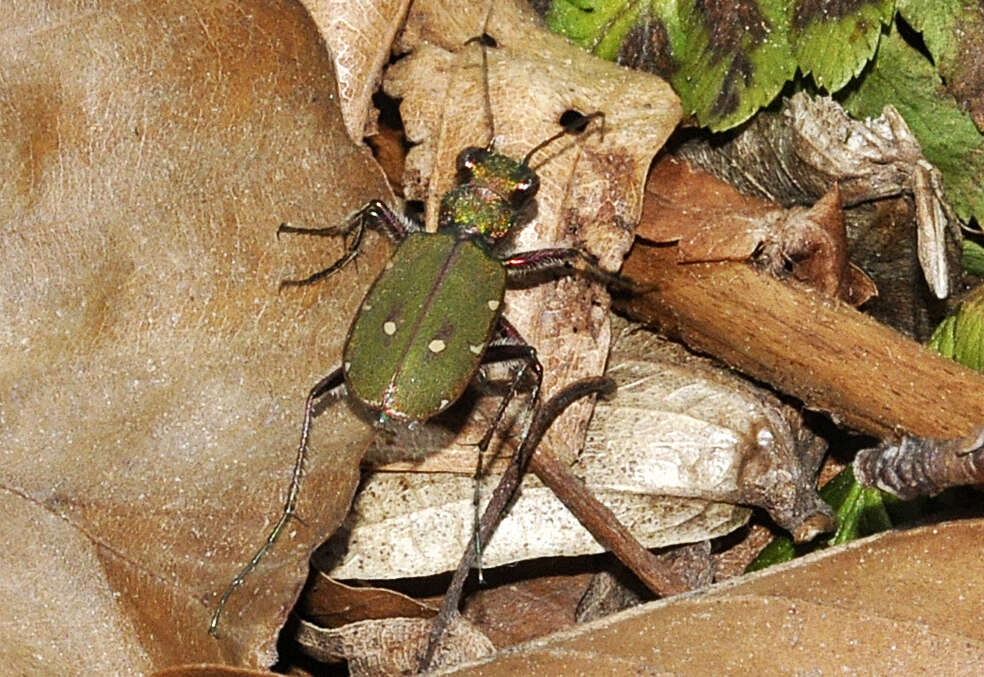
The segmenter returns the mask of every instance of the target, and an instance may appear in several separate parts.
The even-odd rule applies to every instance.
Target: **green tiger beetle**
[[[574,248],[548,248],[498,256],[495,247],[516,227],[520,212],[536,195],[540,182],[530,162],[533,155],[564,135],[582,132],[592,120],[605,118],[600,111],[566,123],[561,131],[535,146],[519,161],[493,150],[494,133],[485,147],[468,147],[457,156],[458,184],[441,198],[437,233],[424,232],[421,225],[374,199],[339,227],[303,228],[281,225],[276,233],[347,237],[350,241],[343,256],[327,268],[304,279],[283,281],[282,287],[307,285],[326,279],[356,258],[367,226],[377,227],[399,245],[367,293],[347,335],[341,365],[312,387],[306,399],[300,442],[283,512],[261,547],[233,580],[220,599],[209,624],[209,634],[216,636],[221,613],[230,596],[272,547],[295,512],[315,402],[344,386],[349,396],[361,403],[381,421],[415,422],[431,419],[459,399],[482,365],[507,362],[519,363],[496,417],[479,446],[488,445],[509,400],[525,383],[529,388],[529,406],[535,408],[544,372],[536,352],[502,314],[504,295],[509,279],[532,271],[555,270],[561,274],[582,273],[611,285],[625,282],[599,268],[595,258]]]

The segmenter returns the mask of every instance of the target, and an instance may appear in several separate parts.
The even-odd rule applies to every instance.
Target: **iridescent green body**
[[[506,285],[506,270],[501,261],[490,253],[493,245],[515,225],[517,210],[538,190],[538,180],[530,167],[509,157],[481,148],[468,148],[458,158],[459,184],[445,195],[441,203],[438,233],[411,232],[400,244],[366,296],[350,330],[343,354],[343,370],[348,392],[371,409],[391,418],[407,421],[426,420],[448,407],[460,397],[477,371],[498,323]]]
[[[434,416],[459,398],[477,370],[494,331],[500,314],[506,283],[506,272],[499,260],[489,255],[474,239],[463,239],[452,233],[410,233],[370,289],[351,328],[343,355],[343,366],[348,392],[372,409],[398,420],[423,420]]]

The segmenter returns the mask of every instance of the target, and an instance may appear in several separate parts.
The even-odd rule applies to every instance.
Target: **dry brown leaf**
[[[0,428],[5,525],[0,643],[6,670],[27,674],[137,674],[187,661],[229,661],[258,666],[273,662],[275,635],[305,577],[309,550],[335,528],[348,506],[368,430],[338,405],[318,418],[297,521],[229,604],[217,641],[205,634],[212,606],[233,575],[258,546],[283,505],[307,389],[336,364],[347,323],[387,248],[378,247],[331,282],[309,289],[278,292],[279,280],[315,271],[340,255],[338,242],[274,238],[277,223],[313,226],[337,224],[369,197],[385,197],[385,186],[363,151],[350,144],[336,108],[331,66],[315,28],[300,6],[189,1],[101,5],[83,9],[71,3],[9,7],[0,21],[0,152],[8,177],[0,186],[2,237]]]
[[[852,120],[836,101],[828,97],[812,97],[800,92],[784,102],[781,112],[757,115],[746,128],[726,144],[713,144],[702,141],[689,142],[680,149],[680,156],[730,183],[747,194],[765,197],[787,206],[812,204],[838,183],[844,207],[911,194],[917,207],[914,218],[893,234],[895,240],[910,241],[909,234],[916,231],[910,251],[931,291],[939,298],[945,298],[960,276],[960,226],[945,197],[939,173],[923,156],[921,147],[899,112],[887,105],[880,117],[862,122]],[[876,243],[868,243],[870,225],[860,209],[858,223],[852,231],[852,248],[866,252],[866,257],[853,256],[867,270],[868,258],[875,262],[882,253]],[[923,281],[910,277],[913,288]],[[875,280],[881,288],[881,276]]]
[[[718,364],[692,354],[680,346],[621,320],[608,373],[618,384],[616,396],[597,404],[585,447],[572,469],[592,489],[662,496],[675,496],[762,507],[799,541],[806,541],[833,527],[832,512],[816,493],[816,475],[827,444],[808,430],[798,412],[782,403],[770,392],[756,386]]]
[[[302,601],[300,612],[303,617],[324,627],[335,628],[354,622],[370,619],[379,619],[393,617],[405,617],[432,618],[437,612],[436,607],[431,607],[403,594],[387,589],[375,587],[354,587],[338,582],[323,574],[319,574],[305,591]]]
[[[170,668],[154,673],[153,677],[274,677],[277,673],[266,671],[211,664],[204,665],[183,665]]]
[[[337,75],[340,108],[350,137],[355,143],[361,143],[363,137],[374,134],[376,125],[371,97],[378,88],[382,70],[390,55],[390,47],[410,4],[410,0],[301,0],[319,29],[328,47]]]
[[[474,528],[474,479],[466,476],[377,473],[364,482],[343,527],[317,555],[316,565],[336,579],[391,579],[430,575],[455,569]],[[532,477],[526,477],[521,492],[491,539],[483,545],[482,562],[487,568],[538,557],[569,556],[603,552],[602,548],[556,496]],[[596,497],[613,511],[645,547],[665,546],[723,535],[742,525],[748,517],[747,509],[698,499],[639,495],[630,492],[594,490]],[[499,477],[491,477],[482,483],[481,496],[487,501]]]
[[[432,623],[429,619],[413,618],[390,618],[356,622],[334,629],[321,628],[302,620],[299,625],[296,638],[307,654],[320,661],[328,662],[347,659],[349,674],[353,677],[382,677],[386,675],[403,675],[416,674],[421,655],[427,643]],[[466,619],[458,617],[451,622],[446,636],[435,656],[432,665],[437,666],[455,665],[491,654],[494,650],[492,643]]]
[[[874,284],[866,274],[848,261],[847,237],[837,184],[810,208],[798,207],[785,208],[770,200],[746,195],[707,172],[691,167],[687,161],[668,156],[656,163],[648,181],[649,198],[646,204],[646,218],[637,232],[639,236],[657,243],[676,242],[680,262],[697,262],[753,259],[776,275],[781,275],[788,264],[794,277],[828,295],[839,297],[859,306],[877,293]]]
[[[570,674],[625,674],[629,673],[691,675],[726,674],[922,674],[977,675],[984,667],[984,614],[979,603],[984,593],[980,544],[984,534],[984,520],[971,520],[878,535],[811,555],[779,567],[711,587],[705,591],[647,604],[581,627],[514,648],[478,663],[439,673],[462,675]]]
[[[586,572],[560,575],[545,575],[477,590],[467,598],[462,611],[463,616],[484,632],[498,649],[509,646],[573,626],[576,622],[575,613],[578,603],[588,588],[592,575]]]

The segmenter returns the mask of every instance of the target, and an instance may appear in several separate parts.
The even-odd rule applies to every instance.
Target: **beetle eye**
[[[510,200],[514,208],[519,208],[535,196],[539,188],[539,180],[534,174],[524,181],[518,182],[513,189],[510,196]]]
[[[489,153],[484,148],[476,147],[468,147],[460,152],[457,159],[457,169],[461,182],[467,182],[472,177],[474,168],[483,162]]]

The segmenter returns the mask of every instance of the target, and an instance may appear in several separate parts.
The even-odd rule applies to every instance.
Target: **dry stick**
[[[734,262],[679,264],[675,246],[647,246],[637,242],[622,272],[640,283],[655,285],[658,291],[628,299],[619,306],[635,317],[685,341],[694,348],[717,357],[742,372],[801,399],[808,408],[829,412],[834,420],[883,438],[905,432],[916,436],[948,439],[974,437],[984,421],[984,376],[944,358],[851,307],[800,285],[760,273],[747,264]]]
[[[568,468],[543,448],[535,450],[528,467],[559,499],[602,546],[611,552],[640,579],[643,584],[658,596],[667,596],[686,591],[691,587],[665,563],[641,545],[610,509],[599,501]]]
[[[663,563],[642,548],[609,510],[588,494],[587,490],[545,451],[537,451],[538,444],[555,419],[574,402],[590,394],[611,395],[615,388],[613,380],[603,377],[581,379],[567,386],[537,409],[527,434],[492,494],[481,519],[477,535],[481,542],[487,543],[519,486],[524,469],[530,464],[545,474],[541,477],[602,544],[613,544],[626,555],[626,564],[634,571],[641,571],[640,578],[658,594],[670,594],[684,590],[688,587]],[[434,621],[425,653],[420,662],[420,671],[428,669],[443,636],[452,620],[456,617],[464,583],[474,561],[476,534],[472,535],[446,593],[440,610]]]

